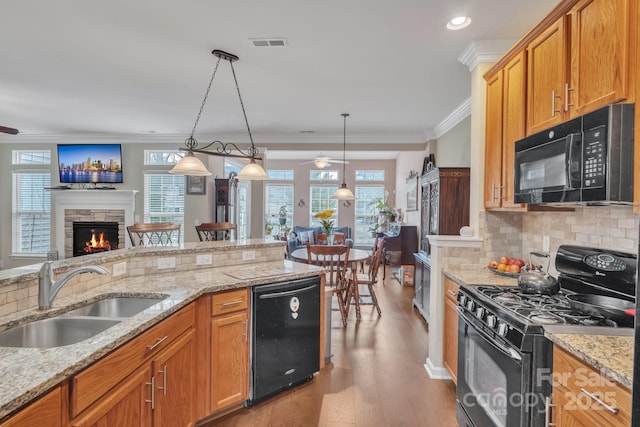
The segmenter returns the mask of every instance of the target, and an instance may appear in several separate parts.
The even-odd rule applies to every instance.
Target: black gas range
[[[599,314],[587,313],[577,310],[570,300],[577,294],[600,295],[620,300],[635,301],[636,256],[628,253],[565,245],[559,247],[555,263],[561,290],[557,295],[525,294],[516,286],[495,286],[489,285],[461,286],[458,296],[459,330],[457,403],[459,426],[481,427],[506,426],[544,426],[547,400],[551,393],[551,382],[538,380],[549,376],[552,369],[552,343],[544,337],[545,329],[558,333],[578,327],[586,333],[592,333],[624,330],[633,333],[634,317],[623,315],[611,319]]]

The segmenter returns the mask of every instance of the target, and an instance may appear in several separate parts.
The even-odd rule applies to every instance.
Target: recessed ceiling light
[[[462,16],[461,17],[457,17],[450,20],[446,25],[447,29],[452,30],[458,30],[466,27],[470,25],[471,21],[470,17]]]

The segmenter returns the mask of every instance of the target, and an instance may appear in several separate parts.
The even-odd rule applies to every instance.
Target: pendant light
[[[195,176],[210,176],[211,174],[201,160],[194,156],[194,153],[198,153],[217,156],[249,159],[249,163],[239,172],[237,179],[258,180],[269,180],[268,175],[261,166],[257,164],[255,160],[263,160],[258,156],[259,152],[255,147],[237,80],[233,62],[240,58],[236,55],[219,50],[213,50],[212,54],[218,58],[203,100],[190,135],[185,141],[185,147],[178,150],[186,151],[187,155],[180,160],[169,172],[173,174]],[[226,143],[217,140],[210,143],[201,148],[197,148],[198,143],[194,136],[197,126],[205,105],[221,60],[228,61],[231,68],[251,145],[247,150],[243,152],[235,143]],[[213,151],[207,150],[213,147]]]
[[[349,115],[348,113],[342,113],[343,118],[344,122],[343,139],[343,182],[341,186],[330,198],[340,200],[354,200],[355,197],[351,190],[348,189],[346,183],[346,145],[346,120]]]

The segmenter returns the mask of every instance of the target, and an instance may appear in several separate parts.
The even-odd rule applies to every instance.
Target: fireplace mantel
[[[60,258],[65,258],[65,210],[90,210],[94,209],[107,210],[117,210],[124,211],[124,227],[134,224],[135,208],[135,197],[138,191],[134,190],[59,190],[52,192],[55,216],[56,246],[58,250]],[[124,239],[126,247],[130,247],[131,245],[128,239]]]

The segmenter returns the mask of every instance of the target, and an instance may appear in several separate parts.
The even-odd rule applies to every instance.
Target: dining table
[[[351,248],[349,251],[348,263],[352,265],[368,260],[371,255],[371,250],[366,250]],[[290,257],[292,261],[307,263],[308,261],[308,255],[306,246],[295,250],[290,253]]]

